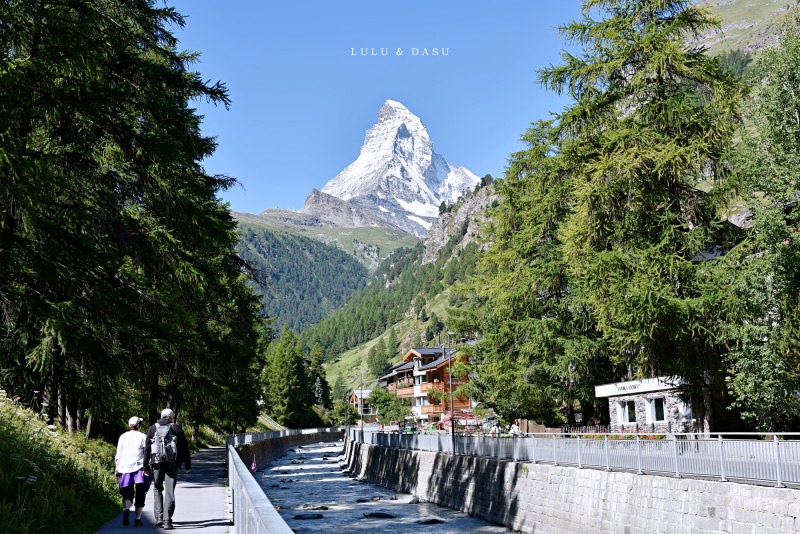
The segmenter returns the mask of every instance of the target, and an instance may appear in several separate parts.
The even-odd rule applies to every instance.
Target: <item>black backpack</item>
[[[174,430],[172,424],[162,425],[155,423],[155,433],[152,439],[151,445],[150,464],[172,463],[176,461],[177,457],[177,435]]]

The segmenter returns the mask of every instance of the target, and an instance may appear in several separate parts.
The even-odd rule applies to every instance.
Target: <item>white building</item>
[[[649,379],[614,383],[595,386],[595,394],[597,398],[609,398],[610,431],[619,433],[630,432],[692,432],[695,423],[692,413],[691,404],[682,400],[678,393],[678,387],[684,383],[679,377],[660,377]]]

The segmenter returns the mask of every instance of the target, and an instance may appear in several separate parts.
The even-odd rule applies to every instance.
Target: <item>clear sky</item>
[[[400,3],[377,0],[166,0],[187,18],[185,29],[174,29],[181,49],[202,53],[195,67],[206,80],[225,82],[233,103],[229,110],[199,102],[204,134],[215,136],[219,144],[216,154],[204,162],[207,172],[235,176],[242,185],[222,194],[233,211],[258,213],[271,206],[299,210],[313,187],[319,189],[357,157],[367,129],[375,123],[380,105],[387,99],[399,101],[422,120],[431,137],[435,151],[455,165],[463,165],[478,175],[502,176],[509,154],[523,147],[519,139],[530,123],[560,110],[566,101],[535,83],[537,69],[560,62],[560,51],[566,46],[556,28],[580,16],[579,0],[406,0]]]

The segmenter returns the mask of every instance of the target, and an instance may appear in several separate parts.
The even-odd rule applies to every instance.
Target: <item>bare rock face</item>
[[[487,217],[485,212],[498,197],[493,186],[488,186],[480,189],[476,192],[466,196],[462,203],[453,207],[447,212],[440,215],[430,228],[426,241],[422,260],[423,264],[431,263],[437,260],[439,252],[454,235],[463,232],[463,238],[456,249],[462,249],[479,238],[481,225],[485,223]]]
[[[300,212],[314,217],[320,220],[323,225],[339,227],[396,227],[385,220],[352,203],[322,192],[314,188],[307,198],[304,207]]]

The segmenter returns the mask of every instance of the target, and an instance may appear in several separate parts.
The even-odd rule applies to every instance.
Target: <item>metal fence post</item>
[[[775,456],[776,460],[776,487],[784,487],[782,480],[782,465],[780,453],[780,449],[778,436],[774,435]]]
[[[636,440],[637,465],[637,474],[643,474],[642,467],[641,443],[640,439],[638,434],[635,436]]]
[[[608,435],[604,435],[604,453],[605,457],[606,469],[607,471],[611,471],[610,464],[609,448],[609,444]]]
[[[681,476],[679,468],[679,459],[678,452],[677,437],[673,434],[671,437],[673,444],[674,459],[675,473],[676,478],[680,478]]]
[[[556,450],[556,441],[555,443],[556,437],[554,433],[552,441],[553,449],[553,461],[554,465],[558,465]]]
[[[720,467],[720,480],[723,482],[727,481],[725,474],[725,466],[724,445],[724,441],[722,435],[719,435],[718,438],[719,445]]]
[[[581,435],[579,434],[577,438],[577,454],[578,468],[582,470],[581,449]]]

